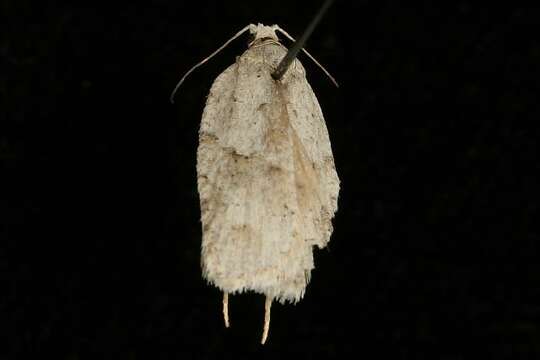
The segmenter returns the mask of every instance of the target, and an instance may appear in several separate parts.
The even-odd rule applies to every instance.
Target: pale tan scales
[[[200,142],[197,154],[198,187],[201,205],[203,234],[201,259],[204,278],[224,292],[224,318],[228,327],[228,295],[249,290],[266,295],[267,299],[263,344],[267,336],[271,300],[297,302],[302,298],[314,267],[312,246],[325,247],[332,232],[332,218],[337,209],[339,181],[335,168],[329,137],[320,106],[306,78],[305,71],[299,60],[295,60],[282,79],[275,81],[270,75],[288,50],[279,41],[274,31],[278,27],[268,27],[260,24],[249,26],[255,38],[248,49],[214,81],[207,99],[199,132]]]

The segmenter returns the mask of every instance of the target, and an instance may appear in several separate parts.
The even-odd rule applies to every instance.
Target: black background
[[[274,304],[269,342],[260,346],[264,301],[262,295],[248,294],[230,297],[231,329],[223,329],[219,291],[202,281],[199,263],[201,235],[195,165],[198,125],[211,81],[245,49],[247,37],[242,37],[188,78],[171,106],[167,97],[181,75],[248,23],[278,24],[294,36],[299,36],[321,1],[171,1],[63,2],[1,1],[2,33],[0,47],[0,202],[0,359],[24,359],[50,354],[56,359],[201,359],[239,357],[278,359],[285,356],[339,358],[345,357],[411,359],[505,359],[534,358],[540,354],[540,269],[535,224],[538,159],[539,84],[540,42],[533,34],[540,18],[538,9],[470,2],[337,1],[308,42],[308,49],[341,82],[338,90],[306,57],[301,57],[327,121],[342,189],[330,248],[316,252],[316,266],[305,297],[297,306]]]

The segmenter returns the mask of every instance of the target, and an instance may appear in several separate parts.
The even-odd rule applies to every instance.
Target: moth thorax
[[[263,38],[256,38],[250,42],[248,46],[251,48],[252,47],[262,46],[270,44],[275,44],[280,45],[280,41],[269,37],[265,37]]]

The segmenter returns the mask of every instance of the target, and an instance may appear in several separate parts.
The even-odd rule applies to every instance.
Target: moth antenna
[[[307,40],[334,0],[326,0],[309,24],[304,32],[301,36],[298,41],[293,38],[287,32],[276,25],[273,27],[294,42],[292,46],[281,61],[276,69],[272,74],[273,80],[278,80],[282,78],[285,73],[292,62],[297,56],[299,51],[303,50],[306,55],[319,66],[337,87],[340,87],[335,80],[324,67],[320,64],[303,48]]]
[[[301,48],[302,51],[320,68],[329,78],[333,83],[335,86],[339,88],[339,85],[333,76],[306,50],[307,49]],[[296,42],[297,41],[284,30],[279,27],[275,27],[277,28],[275,29],[284,35],[290,40]],[[277,69],[276,71],[274,74],[277,74]],[[283,74],[286,70],[286,68],[284,72],[283,70]],[[279,65],[278,68],[279,70]]]
[[[223,49],[231,42],[241,35],[247,30],[249,29],[250,25],[248,25],[245,27],[228,40],[219,48],[207,57],[198,63],[189,70],[180,80],[175,87],[171,94],[170,99],[171,103],[174,103],[174,97],[176,92],[181,85],[187,77],[190,74],[197,68],[202,65],[218,53]]]
[[[263,333],[261,341],[261,345],[262,343],[264,345],[267,339],[269,330],[270,322],[271,306],[273,299],[272,297],[265,296],[265,311],[264,322]]]
[[[229,326],[228,304],[228,294],[229,293],[225,292],[223,294],[223,312],[225,327],[228,328]]]

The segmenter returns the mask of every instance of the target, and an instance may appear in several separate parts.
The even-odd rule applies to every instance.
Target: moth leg
[[[261,341],[261,345],[262,343],[264,345],[268,336],[270,322],[271,306],[273,299],[270,297],[266,296],[265,299],[265,309],[264,324],[263,333]]]
[[[223,294],[223,312],[225,327],[228,328],[229,326],[228,304],[228,294],[229,293],[225,292]]]

